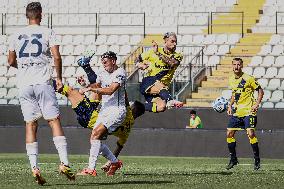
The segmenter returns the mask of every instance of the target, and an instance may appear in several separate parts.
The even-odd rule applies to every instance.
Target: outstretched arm
[[[9,51],[8,59],[8,63],[11,67],[18,68],[17,63],[16,56],[16,52],[14,51]]]

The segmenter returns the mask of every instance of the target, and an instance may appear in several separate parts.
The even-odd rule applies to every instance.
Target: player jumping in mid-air
[[[257,122],[257,118],[256,114],[264,94],[263,90],[254,77],[247,74],[242,71],[243,65],[243,60],[240,58],[233,58],[232,65],[234,74],[229,79],[229,85],[232,91],[232,95],[231,100],[229,104],[227,112],[230,117],[227,132],[227,138],[228,148],[231,156],[230,161],[226,168],[228,170],[232,168],[239,163],[236,154],[236,141],[234,137],[236,131],[239,130],[246,129],[253,152],[254,156],[254,169],[257,170],[260,168],[260,160],[259,153],[258,140],[255,133],[255,129]],[[257,100],[254,99],[254,91],[258,92]]]
[[[53,137],[53,141],[59,154],[60,162],[59,168],[60,172],[66,175],[68,179],[73,180],[75,179],[75,174],[70,170],[67,154],[67,144],[65,136],[59,120],[59,110],[56,98],[56,96],[51,83],[51,75],[49,69],[49,58],[50,50],[53,56],[57,75],[56,84],[60,86],[62,79],[62,72],[61,57],[59,51],[59,45],[57,44],[54,32],[50,29],[40,26],[42,15],[42,8],[40,2],[30,2],[26,8],[26,16],[29,21],[29,25],[15,33],[12,37],[9,47],[9,52],[8,63],[13,67],[18,68],[17,79],[17,86],[19,89],[19,99],[26,126],[26,147],[27,155],[29,159],[33,175],[36,181],[40,185],[46,184],[46,180],[42,176],[38,164],[38,146],[37,139],[38,119],[43,116],[48,122],[52,130]]]
[[[183,106],[183,103],[175,100],[172,98],[168,89],[172,79],[176,70],[183,58],[180,53],[175,52],[177,43],[177,38],[176,34],[172,32],[168,32],[163,36],[164,42],[164,48],[158,47],[157,43],[153,41],[153,48],[143,53],[137,58],[136,62],[136,66],[140,69],[145,70],[146,74],[146,77],[144,77],[140,86],[140,91],[144,96],[147,103],[145,103],[145,110],[152,112],[161,112],[165,111],[168,106],[168,108],[175,107],[179,107]]]

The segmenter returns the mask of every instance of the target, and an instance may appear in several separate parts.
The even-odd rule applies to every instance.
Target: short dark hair
[[[40,2],[32,2],[28,4],[26,8],[26,17],[29,19],[37,19],[41,18],[42,9],[41,4]]]
[[[192,114],[196,115],[196,111],[195,110],[191,110],[190,113],[191,114]]]
[[[177,37],[176,33],[172,32],[166,32],[163,37],[163,39],[169,38],[171,36],[175,36],[177,39]]]
[[[242,64],[243,64],[243,60],[241,58],[237,57],[233,59],[233,61],[237,61],[241,63]]]
[[[109,58],[112,59],[117,60],[117,58],[116,53],[115,53],[111,51],[109,51],[105,52],[102,56],[101,54],[101,59],[105,58]]]

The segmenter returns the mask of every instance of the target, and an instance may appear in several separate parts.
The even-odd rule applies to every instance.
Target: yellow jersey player
[[[246,129],[249,139],[254,155],[254,170],[258,170],[260,167],[260,160],[259,153],[258,140],[255,133],[255,129],[257,122],[257,111],[262,99],[264,94],[263,90],[254,77],[247,74],[242,71],[243,65],[243,60],[240,58],[233,58],[232,65],[234,74],[229,78],[229,85],[232,91],[232,96],[228,108],[227,112],[230,118],[227,130],[227,139],[228,147],[230,154],[230,161],[226,169],[230,169],[239,163],[236,154],[236,141],[234,137],[236,131]],[[254,91],[258,91],[258,96],[256,100],[254,97]]]
[[[147,111],[154,112],[161,112],[165,111],[167,107],[179,107],[183,106],[183,103],[172,99],[172,98],[168,89],[174,75],[175,71],[179,65],[182,60],[183,56],[179,53],[175,52],[177,43],[177,38],[176,34],[172,32],[168,32],[163,36],[164,42],[164,48],[158,47],[157,43],[153,41],[153,48],[143,53],[137,58],[136,62],[136,66],[146,72],[146,77],[144,77],[141,83],[140,87],[140,91],[144,96],[146,101],[145,108]]]

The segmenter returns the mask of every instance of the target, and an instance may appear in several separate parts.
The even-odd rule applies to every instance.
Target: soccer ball
[[[227,110],[228,104],[228,100],[226,98],[222,97],[218,97],[213,103],[212,101],[212,106],[215,111],[219,113],[221,113]]]

